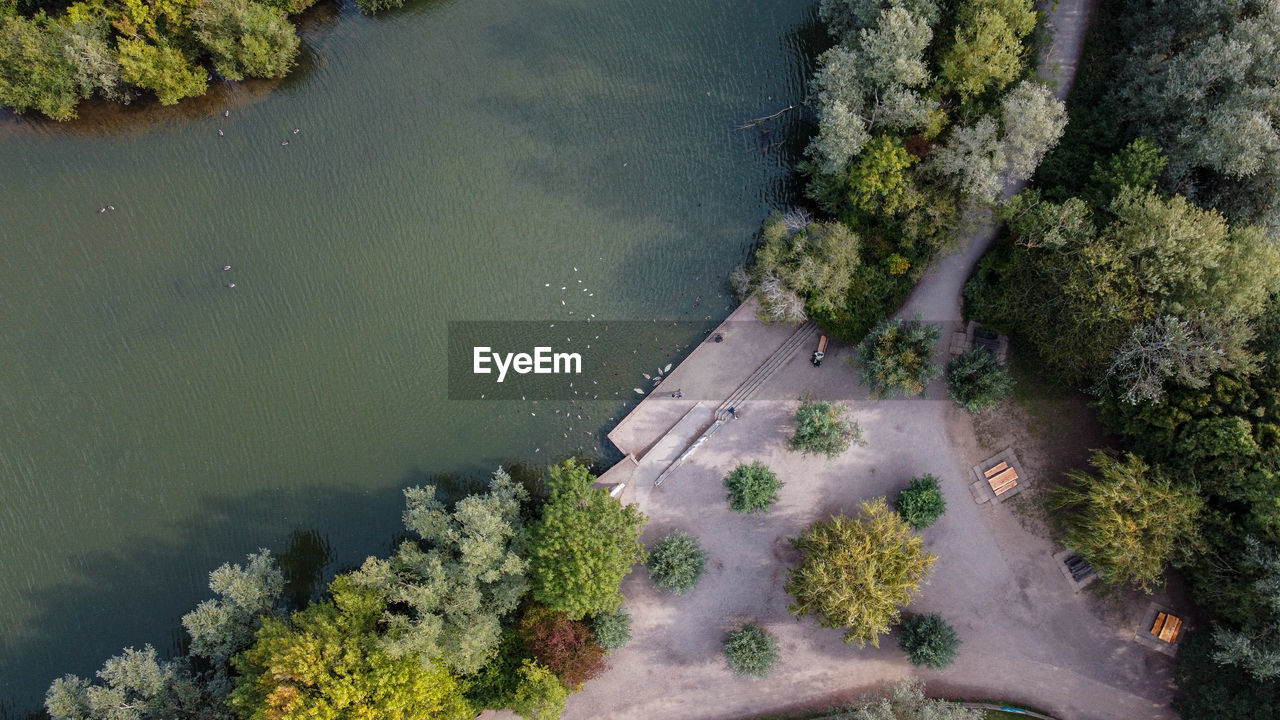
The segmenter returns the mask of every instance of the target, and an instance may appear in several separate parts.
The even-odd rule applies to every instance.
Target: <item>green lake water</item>
[[[747,257],[758,221],[793,195],[795,149],[777,142],[802,127],[799,111],[745,132],[734,126],[802,101],[814,5],[774,0],[541,1],[453,0],[421,3],[369,20],[348,7],[320,6],[304,18],[304,56],[297,71],[284,81],[223,88],[179,107],[86,108],[82,121],[64,125],[0,116],[0,702],[8,715],[33,708],[54,675],[89,672],[127,644],[173,650],[180,615],[205,595],[208,570],[262,546],[283,552],[300,533],[331,549],[328,572],[385,550],[399,524],[400,488],[439,472],[478,475],[514,458],[534,463],[573,452],[608,456],[604,434],[635,400],[639,374],[673,360],[729,310],[726,274]],[[447,400],[444,362],[448,320],[586,320],[590,317],[683,321],[618,363],[618,382],[591,401],[539,412],[528,402]]]

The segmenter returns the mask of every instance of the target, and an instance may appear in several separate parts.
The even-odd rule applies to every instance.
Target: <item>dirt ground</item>
[[[732,718],[837,704],[887,681],[913,673],[924,678],[933,694],[1018,701],[1049,710],[1061,718],[1169,718],[1171,659],[1131,641],[1147,599],[1074,593],[1054,562],[1043,509],[1043,489],[1102,440],[1080,399],[1039,399],[1025,407],[1012,402],[1001,412],[972,420],[931,387],[929,399],[869,401],[844,359],[850,349],[836,347],[820,370],[799,354],[743,408],[741,420],[730,422],[660,488],[636,488],[636,500],[651,519],[643,539],[650,544],[676,528],[698,536],[710,558],[701,584],[680,597],[658,590],[641,567],[622,586],[634,621],[634,641],[611,657],[611,669],[569,700],[565,718]],[[789,615],[784,572],[798,559],[788,540],[831,513],[856,511],[861,501],[897,493],[915,474],[932,473],[942,481],[948,512],[923,535],[938,564],[909,613],[939,612],[956,628],[963,642],[955,665],[941,672],[915,670],[896,646],[896,635],[883,638],[880,648],[859,648],[841,643],[841,633]],[[798,397],[805,393],[846,401],[868,440],[832,461],[785,450]],[[739,679],[725,666],[720,649],[725,633],[748,621],[760,623],[778,638],[781,661],[766,680]],[[721,479],[738,464],[760,459],[785,481],[779,504],[766,515],[743,516],[728,509]],[[972,465],[1010,445],[1019,453],[1031,488],[1001,505],[976,505],[969,492]],[[1051,423],[1050,433],[1036,423]]]

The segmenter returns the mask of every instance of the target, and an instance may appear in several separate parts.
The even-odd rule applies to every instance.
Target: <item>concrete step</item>
[[[810,321],[800,326],[791,337],[737,388],[716,410],[715,418],[722,421],[729,419],[728,408],[739,406],[753,394],[778,368],[787,363],[802,346],[811,341],[818,331],[814,323]]]

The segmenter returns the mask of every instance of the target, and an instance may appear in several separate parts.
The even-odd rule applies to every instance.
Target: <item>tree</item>
[[[246,76],[269,78],[283,77],[293,67],[300,42],[294,27],[288,20],[283,11],[251,0],[199,0],[189,15],[197,39],[209,53],[215,69],[228,80],[241,80]]]
[[[907,488],[900,492],[894,502],[895,509],[901,518],[917,531],[929,527],[945,512],[946,503],[937,480],[933,475],[927,474],[912,479]]]
[[[20,112],[33,108],[56,120],[68,120],[76,117],[76,107],[80,100],[90,95],[94,87],[81,81],[76,64],[64,49],[64,35],[56,24],[45,18],[34,19],[13,16],[0,18],[0,103]]]
[[[1125,188],[1153,191],[1169,161],[1159,146],[1147,138],[1140,136],[1105,161],[1096,160],[1089,180],[1093,190],[1092,200],[1096,206],[1105,207]]]
[[[205,72],[190,62],[182,50],[166,41],[153,44],[137,38],[121,38],[118,45],[122,79],[143,89],[154,91],[162,105],[171,105],[186,97],[201,95],[206,91],[207,85]]]
[[[897,682],[887,693],[878,696],[874,695],[862,698],[847,713],[848,720],[982,720],[984,713],[980,710],[966,708],[961,705],[943,700],[925,698],[924,685],[920,680],[908,678]]]
[[[572,620],[563,613],[533,604],[526,611],[520,623],[520,637],[537,662],[555,674],[567,689],[577,691],[589,680],[603,672],[606,667],[606,651],[595,639],[589,625],[584,620]]]
[[[1105,374],[1116,384],[1115,392],[1123,401],[1133,404],[1158,400],[1164,394],[1166,383],[1175,383],[1188,388],[1199,388],[1206,385],[1210,376],[1220,368],[1226,354],[1224,344],[1189,323],[1171,315],[1163,315],[1136,328],[1116,351]],[[1246,326],[1232,325],[1230,329],[1243,330]],[[1244,345],[1242,340],[1231,344],[1237,347]]]
[[[216,668],[226,667],[233,656],[250,646],[263,617],[273,616],[285,586],[283,574],[267,548],[249,555],[245,566],[225,563],[210,573],[209,588],[219,597],[201,602],[193,611],[183,616],[182,623],[191,639],[190,654],[201,658]]]
[[[914,666],[940,670],[950,665],[954,660],[960,641],[954,629],[939,614],[909,617],[902,622],[899,646],[907,655]]]
[[[695,586],[705,569],[706,554],[695,537],[681,531],[677,531],[668,535],[654,545],[649,554],[648,565],[651,576],[657,586],[671,591],[676,594],[681,594]]]
[[[748,292],[757,292],[760,302],[760,316],[763,321],[790,323],[803,321],[806,310],[831,311],[844,303],[852,272],[860,263],[858,238],[842,224],[833,222],[808,222],[794,231],[788,228],[785,217],[775,211],[765,222],[761,231],[761,244],[755,255],[755,263],[746,280]]]
[[[1263,223],[1273,235],[1280,217],[1280,171],[1272,158],[1280,143],[1280,107],[1273,102],[1280,84],[1274,69],[1273,49],[1280,40],[1280,10],[1267,3],[1201,3],[1190,0],[1164,0],[1154,3],[1132,1],[1124,4],[1122,32],[1127,41],[1111,77],[1113,88],[1109,98],[1129,134],[1149,137],[1165,150],[1169,158],[1164,188],[1185,194],[1199,206],[1220,208],[1232,221]]]
[[[356,0],[357,7],[364,13],[368,15],[373,15],[381,11],[401,8],[404,4],[404,0]]]
[[[519,513],[528,494],[501,468],[494,473],[487,493],[472,495],[457,502],[451,511],[437,498],[435,486],[405,489],[404,525],[420,539],[404,542],[390,559],[368,558],[359,570],[351,574],[351,582],[374,591],[385,600],[383,648],[391,657],[415,656],[438,659],[454,671],[465,674],[475,673],[493,658],[502,637],[502,619],[516,608],[528,588],[526,552],[527,534]]]
[[[1174,678],[1181,691],[1172,704],[1183,720],[1219,720],[1226,717],[1235,720],[1272,720],[1280,714],[1280,680],[1257,680],[1241,669],[1230,665],[1221,665],[1213,658],[1214,646],[1209,632],[1202,630],[1189,633],[1180,643],[1174,674]]]
[[[977,413],[996,408],[1011,391],[1013,382],[1008,373],[991,352],[984,348],[976,348],[952,359],[946,366],[946,376],[949,395],[956,404],[969,413]]]
[[[880,213],[891,215],[909,205],[908,194],[909,181],[907,172],[918,160],[907,152],[900,141],[890,136],[878,135],[869,141],[849,170],[849,201],[852,207],[864,213]]]
[[[1036,14],[1031,3],[1026,0],[965,0],[959,4],[953,42],[940,59],[940,76],[949,88],[964,96],[978,96],[992,90],[999,91],[1015,79],[1022,68],[1022,58],[1026,50],[1021,41],[1035,28]]]
[[[199,720],[228,720],[232,717],[222,706],[221,699],[215,695],[193,674],[189,665],[183,661],[160,661],[154,648],[149,645],[142,650],[128,648],[120,655],[109,659],[96,674],[100,682],[96,683],[71,675],[55,680],[46,694],[45,708],[54,720],[166,720],[177,717]]]
[[[1096,477],[1080,471],[1066,473],[1069,483],[1056,491],[1052,503],[1056,507],[1073,511],[1066,518],[1066,544],[1088,560],[1104,581],[1114,584],[1130,582],[1148,592],[1161,582],[1165,565],[1197,541],[1199,521],[1203,503],[1194,488],[1175,486],[1158,467],[1153,468],[1132,453],[1121,460],[1098,450],[1089,462],[1098,473]]]
[[[591,628],[596,642],[604,648],[608,653],[625,646],[631,639],[631,629],[632,619],[630,614],[622,609],[613,612],[603,613],[594,617],[591,622]]]
[[[531,528],[531,575],[534,599],[574,619],[616,610],[621,604],[620,584],[635,563],[644,561],[645,553],[639,537],[647,518],[633,505],[623,506],[601,489],[592,488],[595,477],[583,466],[571,459],[551,469],[549,482],[550,496],[539,519]]]
[[[468,720],[476,715],[463,696],[460,684],[443,666],[411,654],[397,658],[383,651],[376,632],[386,606],[378,593],[341,575],[330,586],[332,597],[293,614],[289,621],[271,618],[264,620],[253,646],[233,660],[240,677],[228,701],[235,713],[246,720],[337,720],[341,718],[382,718],[406,720]]]
[[[736,674],[745,676],[762,678],[767,676],[777,659],[777,642],[764,628],[754,624],[746,624],[739,629],[728,634],[724,642],[724,651],[727,663]]]
[[[815,614],[823,627],[845,629],[844,641],[878,646],[879,636],[887,632],[900,616],[900,606],[905,606],[925,579],[937,557],[924,551],[923,540],[912,532],[906,523],[889,509],[882,498],[861,504],[861,512],[855,517],[836,515],[828,521],[815,524],[791,542],[802,555],[800,563],[789,571],[785,589],[794,599],[789,610],[799,617]]]
[[[935,174],[949,181],[955,189],[975,202],[992,203],[999,194],[1002,183],[1002,173],[1008,165],[1004,147],[999,140],[997,122],[989,116],[982,116],[972,125],[952,128],[951,133],[945,144],[935,150],[930,159],[928,169]]]
[[[519,670],[520,680],[511,708],[515,712],[527,720],[559,720],[567,698],[571,691],[547,668],[534,661],[526,659]]]
[[[859,426],[845,418],[847,408],[841,404],[834,404],[827,401],[817,401],[807,397],[801,397],[801,403],[794,416],[795,432],[789,443],[790,450],[806,453],[820,454],[833,458],[841,454],[849,448],[852,443],[864,444]]]
[[[1015,180],[1029,180],[1034,173],[1047,152],[1055,145],[1062,135],[1067,123],[1067,114],[1063,103],[1055,98],[1049,88],[1039,82],[1021,81],[1002,100],[1002,121],[1004,129],[1001,141],[1006,162],[1005,177]]]
[[[775,473],[759,461],[755,461],[750,465],[739,465],[725,478],[724,483],[727,489],[730,507],[736,511],[744,513],[762,512],[768,510],[777,500],[782,484]]]
[[[941,368],[931,361],[934,347],[940,334],[940,325],[924,325],[917,320],[906,322],[900,319],[885,319],[872,328],[858,346],[857,360],[861,367],[860,382],[871,387],[873,397],[918,395],[924,392],[927,384],[941,375]]]
[[[1216,626],[1212,632],[1214,649],[1213,658],[1219,665],[1233,665],[1244,670],[1256,680],[1275,680],[1280,677],[1280,547],[1265,544],[1255,537],[1245,536],[1238,560],[1230,573],[1239,578],[1234,589],[1241,597],[1235,601],[1241,608],[1230,618],[1233,622]]]

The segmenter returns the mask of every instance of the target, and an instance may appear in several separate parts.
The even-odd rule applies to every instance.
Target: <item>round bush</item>
[[[611,652],[627,644],[631,639],[631,629],[632,617],[624,610],[620,609],[614,612],[601,614],[594,618],[591,625],[596,642],[607,650]]]
[[[886,319],[874,326],[858,346],[857,361],[861,368],[860,381],[871,388],[873,397],[913,396],[922,394],[929,383],[941,374],[941,368],[932,362],[933,348],[940,335],[940,326],[923,324],[917,320]]]
[[[1013,383],[1007,372],[987,349],[977,348],[959,356],[948,363],[946,373],[949,395],[958,406],[970,413],[977,413],[997,407],[1011,391]]]
[[[740,675],[763,678],[767,676],[777,659],[776,640],[766,631],[755,624],[749,624],[736,631],[728,634],[724,644],[724,650],[727,662],[733,671]]]
[[[864,444],[859,426],[844,417],[847,408],[841,404],[835,404],[825,401],[816,401],[808,397],[801,397],[801,404],[794,417],[795,432],[790,442],[790,449],[807,454],[811,453],[825,455],[830,458],[838,456],[849,448],[851,443]]]
[[[706,555],[695,537],[681,531],[677,531],[660,540],[651,550],[648,565],[652,578],[658,586],[679,594],[692,588],[699,580],[705,568]]]
[[[931,473],[911,480],[907,488],[900,492],[894,502],[895,510],[913,529],[919,530],[929,527],[945,512],[946,504],[937,480]]]
[[[729,504],[733,510],[744,513],[765,511],[776,502],[779,490],[782,486],[775,473],[758,460],[749,465],[740,465],[725,478],[724,483],[728,491]]]
[[[953,663],[960,641],[955,631],[940,615],[933,614],[908,618],[901,623],[902,635],[898,645],[908,656],[913,665],[937,669],[944,668]]]

